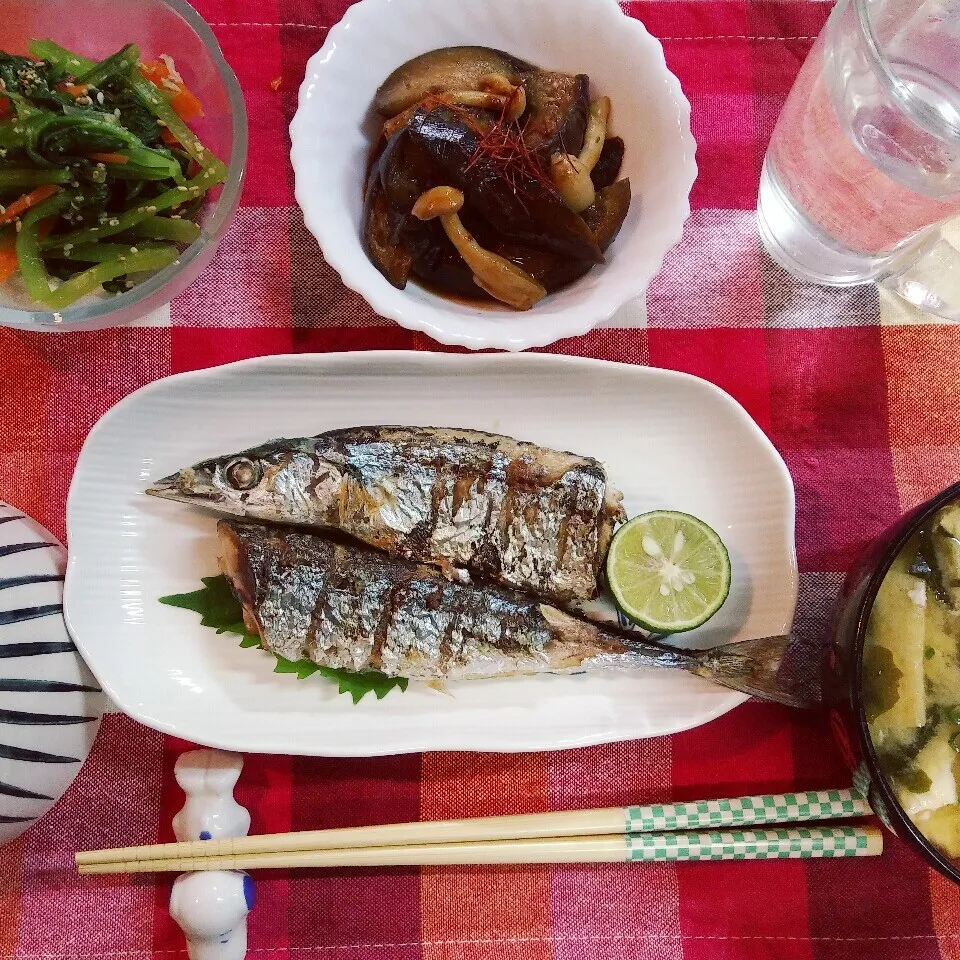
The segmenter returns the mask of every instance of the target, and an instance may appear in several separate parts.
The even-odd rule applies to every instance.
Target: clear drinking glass
[[[946,318],[960,321],[960,253],[944,239],[939,225],[960,213],[960,0],[839,0],[802,68],[779,119],[763,165],[758,203],[758,222],[761,238],[770,256],[797,277],[838,287],[875,281],[894,290],[911,303]]]

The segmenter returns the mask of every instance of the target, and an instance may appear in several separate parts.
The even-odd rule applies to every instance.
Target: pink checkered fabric
[[[825,290],[798,283],[763,255],[753,219],[762,155],[783,100],[829,9],[827,3],[787,0],[631,0],[626,9],[658,37],[691,102],[700,171],[684,238],[651,286],[644,311],[633,309],[605,329],[554,345],[550,351],[690,371],[721,385],[744,405],[783,454],[796,481],[801,582],[796,635],[816,647],[845,568],[863,545],[902,512],[960,475],[960,327],[906,322],[871,289]],[[262,960],[530,960],[648,960],[960,958],[960,893],[892,837],[882,858],[867,861],[366,870],[263,875],[250,929],[250,956]],[[346,8],[343,0],[202,0],[199,5],[245,88],[251,127],[250,167],[241,210],[209,271],[150,326],[43,337],[1,330],[0,353],[7,388],[0,395],[0,493],[64,536],[64,500],[79,448],[98,416],[130,391],[167,374],[268,353],[378,349],[438,350],[438,344],[379,319],[323,262],[293,200],[287,129],[305,63]],[[452,816],[463,816],[834,787],[848,779],[823,717],[749,703],[703,728],[675,736],[546,755],[421,755],[358,761],[249,757],[239,791],[259,832]],[[79,779],[49,815],[0,855],[0,960],[171,959],[185,955],[181,937],[165,912],[168,884],[151,879],[77,878],[70,867],[75,849],[170,839],[170,818],[181,802],[171,771],[181,744],[111,714]]]

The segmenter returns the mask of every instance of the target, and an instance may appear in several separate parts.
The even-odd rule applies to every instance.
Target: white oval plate
[[[70,547],[64,611],[71,633],[107,693],[130,715],[149,726],[202,744],[240,751],[333,756],[381,755],[422,750],[520,751],[564,748],[671,733],[702,724],[744,701],[744,696],[683,673],[666,671],[507,679],[449,684],[448,695],[418,684],[377,701],[370,695],[357,706],[327,681],[272,674],[273,658],[201,626],[195,613],[160,605],[157,597],[198,589],[200,577],[217,573],[215,525],[210,513],[143,495],[149,483],[204,457],[238,450],[277,436],[297,437],[348,425],[399,424],[473,427],[590,455],[603,460],[631,515],[656,508],[676,508],[702,517],[720,533],[732,554],[733,580],[729,601],[708,625],[686,636],[696,646],[787,631],[796,603],[793,487],[785,464],[753,421],[731,397],[705,381],[676,372],[549,355],[451,355],[375,352],[271,357],[175,376],[145,387],[110,410],[88,436],[75,471],[66,512]]]
[[[363,0],[350,6],[307,65],[291,133],[296,198],[328,264],[381,315],[445,343],[480,349],[494,347],[518,351],[587,332],[629,301],[642,295],[668,252],[679,241],[690,210],[688,197],[697,173],[689,105],[675,76],[667,69],[661,44],[612,0]],[[630,178],[633,199],[626,222],[602,265],[522,314],[497,305],[478,307],[441,298],[410,282],[404,291],[393,288],[366,257],[360,242],[363,176],[380,123],[371,106],[377,88],[395,68],[412,57],[440,47],[487,44],[546,68],[590,75],[592,95],[612,98],[611,132],[624,138],[626,150],[621,176]]]

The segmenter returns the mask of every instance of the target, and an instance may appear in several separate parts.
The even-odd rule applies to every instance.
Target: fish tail
[[[791,685],[781,668],[790,643],[789,635],[778,635],[731,643],[719,647],[691,653],[691,662],[686,668],[696,675],[710,679],[722,685],[756,697],[793,707],[810,708],[818,705],[799,689]]]

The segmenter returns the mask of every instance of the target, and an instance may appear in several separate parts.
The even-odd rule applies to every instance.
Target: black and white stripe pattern
[[[90,750],[103,707],[103,697],[69,637],[61,614],[65,552],[52,536],[20,512],[0,502],[0,844],[18,835],[53,805],[69,786]]]

